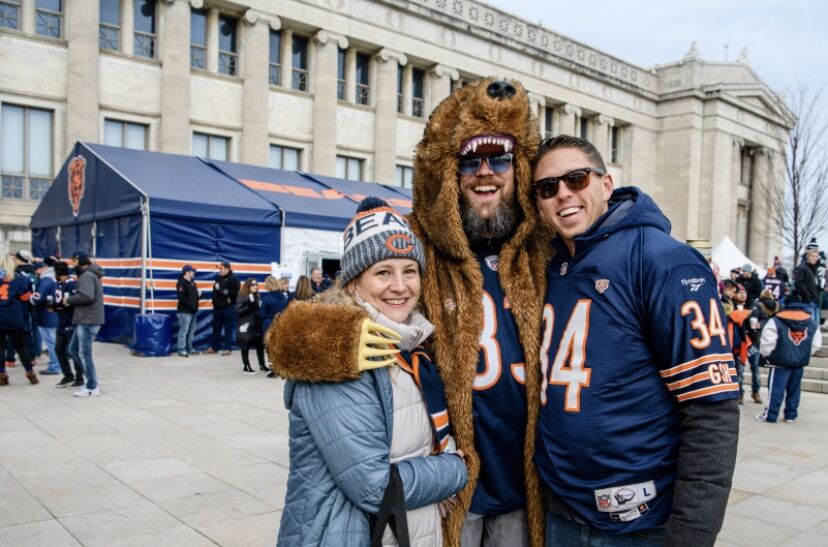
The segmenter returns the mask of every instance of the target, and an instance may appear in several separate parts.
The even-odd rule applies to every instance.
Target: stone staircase
[[[802,390],[817,393],[828,393],[828,331],[822,330],[823,343],[822,350],[816,355],[826,355],[826,357],[819,357],[815,356],[811,357],[810,364],[805,368],[802,383]],[[746,366],[744,376],[744,384],[747,397],[750,393],[751,371],[749,366]],[[761,386],[767,387],[768,368],[760,367],[761,381]]]

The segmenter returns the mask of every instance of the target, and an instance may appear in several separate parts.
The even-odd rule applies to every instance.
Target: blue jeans
[[[232,350],[233,338],[236,322],[236,314],[234,306],[230,306],[223,308],[213,308],[212,337],[210,346],[215,352],[223,349],[228,350]]]
[[[56,327],[37,327],[41,337],[49,353],[49,360],[47,366],[47,372],[61,372],[60,364],[55,350],[56,334]]]
[[[615,535],[602,532],[587,524],[581,524],[554,513],[547,512],[546,541],[546,547],[656,547],[664,545],[665,528],[648,529],[621,535]]]
[[[101,327],[100,325],[76,325],[74,331],[72,339],[69,345],[68,352],[73,358],[82,363],[87,380],[86,388],[91,390],[96,388],[98,384],[92,352],[92,345],[95,338]]]
[[[797,418],[801,392],[801,384],[805,368],[792,368],[770,367],[768,386],[769,391],[768,398],[768,405],[765,410],[764,417],[767,422],[776,422],[784,399],[785,400],[784,419],[793,420]]]
[[[179,312],[177,316],[179,323],[179,328],[177,340],[177,349],[178,353],[192,353],[195,351],[193,347],[193,338],[197,323],[195,315],[196,314]]]

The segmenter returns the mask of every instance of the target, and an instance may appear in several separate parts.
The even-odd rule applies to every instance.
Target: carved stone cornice
[[[615,126],[615,120],[612,118],[608,116],[602,114],[597,117],[596,120],[599,125],[605,125],[611,127]]]
[[[406,0],[410,10],[424,15],[435,14],[440,21],[456,27],[459,31],[485,35],[499,41],[516,43],[534,50],[543,57],[552,57],[553,62],[580,72],[591,73],[653,94],[658,93],[658,77],[650,70],[634,65],[591,47],[487,5],[473,0]],[[381,0],[399,10],[400,0]],[[493,38],[493,34],[503,38]]]

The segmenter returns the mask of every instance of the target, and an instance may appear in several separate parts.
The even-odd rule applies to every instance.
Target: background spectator
[[[291,298],[291,299],[302,300],[310,300],[315,294],[312,288],[311,283],[307,276],[302,275],[297,281],[296,289]]]
[[[197,353],[192,344],[197,322],[197,314],[199,306],[199,292],[195,281],[196,269],[190,265],[185,265],[177,282],[177,316],[179,324],[177,343],[178,356],[188,357]]]
[[[238,318],[237,343],[241,351],[241,356],[243,364],[243,372],[249,374],[256,374],[249,362],[249,349],[255,349],[260,370],[267,372],[271,370],[264,365],[264,354],[262,328],[262,320],[260,314],[261,299],[258,290],[258,282],[253,278],[247,278],[240,290],[235,308]]]
[[[40,371],[41,375],[57,375],[62,371],[55,351],[56,333],[58,322],[58,318],[55,310],[55,294],[57,286],[54,268],[43,262],[37,262],[32,266],[38,277],[36,290],[32,295],[31,302],[33,306],[33,327],[38,329],[39,334],[48,351],[48,361],[47,368]]]
[[[33,371],[32,362],[26,343],[25,324],[26,310],[31,293],[31,288],[27,278],[20,274],[15,273],[15,263],[7,254],[0,262],[0,351],[5,352],[5,346],[7,339],[11,342],[21,358],[27,377],[31,384],[39,383],[37,376]],[[4,362],[0,367],[0,386],[8,385],[9,381]]]
[[[55,274],[58,285],[55,293],[56,311],[58,318],[58,325],[56,331],[55,351],[62,370],[63,377],[56,387],[82,387],[84,383],[84,375],[83,366],[80,360],[74,356],[69,355],[68,348],[74,332],[73,315],[72,307],[65,303],[65,296],[73,295],[77,289],[77,283],[69,274],[69,265],[59,260],[54,266]],[[74,366],[74,374],[70,364],[70,356]]]
[[[219,266],[219,270],[213,288],[212,298],[213,310],[212,337],[210,347],[205,353],[216,353],[220,351],[221,355],[230,355],[232,346],[232,339],[235,328],[236,313],[234,307],[240,288],[240,282],[237,276],[233,273],[230,263],[226,261],[222,261]]]
[[[73,265],[78,276],[77,291],[73,294],[64,296],[64,302],[73,307],[73,322],[75,328],[68,352],[83,364],[86,380],[86,386],[72,394],[76,397],[86,397],[101,396],[98,381],[93,359],[93,342],[95,337],[104,323],[104,305],[101,279],[105,273],[97,263],[92,263],[90,257],[85,251],[79,250],[72,255]]]
[[[320,268],[316,267],[311,270],[310,278],[312,290],[316,293],[323,292],[332,286],[332,281],[324,276],[323,272]]]

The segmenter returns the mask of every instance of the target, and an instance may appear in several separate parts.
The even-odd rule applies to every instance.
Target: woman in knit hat
[[[451,508],[447,500],[467,483],[467,471],[461,451],[457,451],[450,429],[443,387],[435,368],[422,346],[434,328],[417,310],[421,274],[426,266],[422,246],[402,216],[381,200],[366,197],[343,234],[344,246],[338,289],[329,290],[310,303],[294,302],[275,320],[267,339],[276,372],[289,379],[285,387],[285,403],[290,412],[290,472],[278,540],[282,546],[352,546],[409,544],[418,547],[442,546],[441,512]],[[358,370],[351,381],[333,383],[324,381],[332,369]],[[385,527],[382,509],[395,505],[402,510],[391,527]],[[346,346],[354,361],[345,364],[330,358]],[[352,324],[355,317],[363,317],[358,333],[343,331],[342,324]],[[297,339],[302,341],[302,354],[282,350],[289,340],[295,349]],[[318,317],[322,307],[325,321],[309,323],[302,318],[311,312]],[[393,342],[401,352],[383,350],[383,342]],[[374,340],[373,351],[366,351],[365,339]]]

